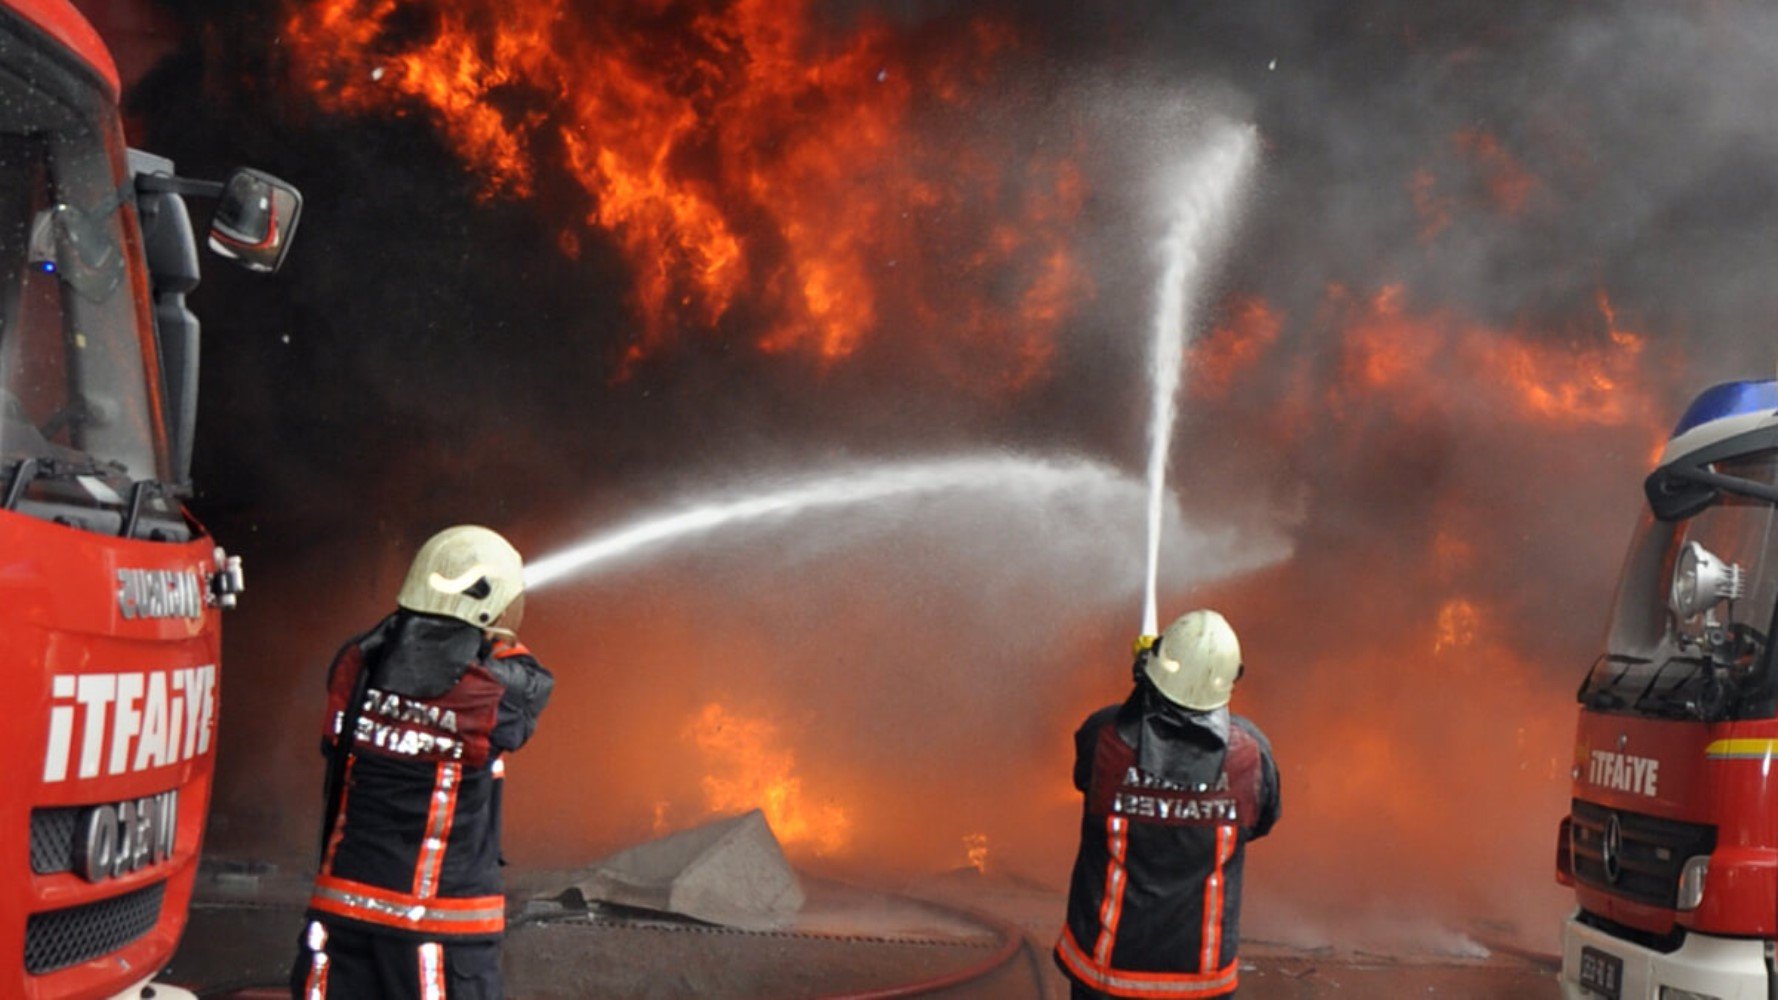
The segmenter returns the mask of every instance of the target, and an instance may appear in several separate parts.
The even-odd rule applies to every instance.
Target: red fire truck
[[[118,72],[96,33],[66,0],[0,0],[0,665],[0,700],[9,715],[0,730],[0,759],[10,768],[0,806],[0,997],[77,998],[134,995],[165,965],[184,927],[210,792],[219,681],[220,612],[241,588],[240,562],[225,555],[184,507],[196,411],[198,324],[183,300],[199,279],[196,243],[182,194],[218,198],[208,243],[223,255],[256,270],[274,270],[282,260],[301,210],[296,190],[262,173],[240,170],[226,184],[179,179],[167,160],[126,149],[118,120]]]
[[[1557,880],[1573,887],[1579,906],[1564,928],[1562,982],[1567,997],[1749,1000],[1778,998],[1778,775],[1778,679],[1769,644],[1778,607],[1778,381],[1721,384],[1702,393],[1682,416],[1646,486],[1648,508],[1623,568],[1604,650],[1580,686],[1571,814],[1560,822]]]

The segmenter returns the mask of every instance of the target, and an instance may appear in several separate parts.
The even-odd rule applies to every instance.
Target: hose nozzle
[[[1152,649],[1158,641],[1158,636],[1146,634],[1139,634],[1135,639],[1132,645],[1132,651],[1133,655],[1139,655]]]

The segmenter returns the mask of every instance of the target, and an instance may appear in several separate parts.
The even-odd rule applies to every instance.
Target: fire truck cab
[[[1778,995],[1778,774],[1778,679],[1770,644],[1778,602],[1778,381],[1721,384],[1702,392],[1681,418],[1644,488],[1649,502],[1622,571],[1604,650],[1580,686],[1571,813],[1559,824],[1557,880],[1574,888],[1578,907],[1565,926],[1561,977],[1565,996],[1675,1000],[1770,1000]]]
[[[198,281],[198,250],[182,194],[219,198],[210,246],[250,268],[273,270],[287,249],[301,206],[295,190],[264,174],[243,170],[226,184],[181,180],[166,160],[126,149],[118,118],[118,73],[97,34],[66,0],[0,0],[0,708],[0,760],[8,769],[0,817],[0,996],[38,998],[133,997],[166,964],[184,927],[209,797],[218,697],[221,611],[241,588],[239,561],[226,556],[185,508],[196,409],[198,324],[183,300]]]

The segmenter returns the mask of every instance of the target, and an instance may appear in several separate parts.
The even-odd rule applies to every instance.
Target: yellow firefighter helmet
[[[1169,700],[1191,710],[1208,711],[1227,705],[1241,670],[1242,661],[1238,638],[1226,619],[1215,610],[1201,609],[1186,613],[1169,625],[1146,658],[1145,671],[1154,686]]]
[[[492,627],[524,590],[522,557],[503,536],[483,526],[458,525],[437,533],[420,548],[397,595],[398,606],[412,611],[455,618],[480,628]]]

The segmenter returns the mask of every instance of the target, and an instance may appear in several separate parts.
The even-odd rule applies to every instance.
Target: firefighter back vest
[[[1242,867],[1247,843],[1261,809],[1261,744],[1244,719],[1234,718],[1220,777],[1189,787],[1146,774],[1137,767],[1135,750],[1117,733],[1115,706],[1090,718],[1092,761],[1085,796],[1079,854],[1073,871],[1067,920],[1054,957],[1072,979],[1096,991],[1119,997],[1187,998],[1220,996],[1233,991],[1238,983],[1237,945]]]

